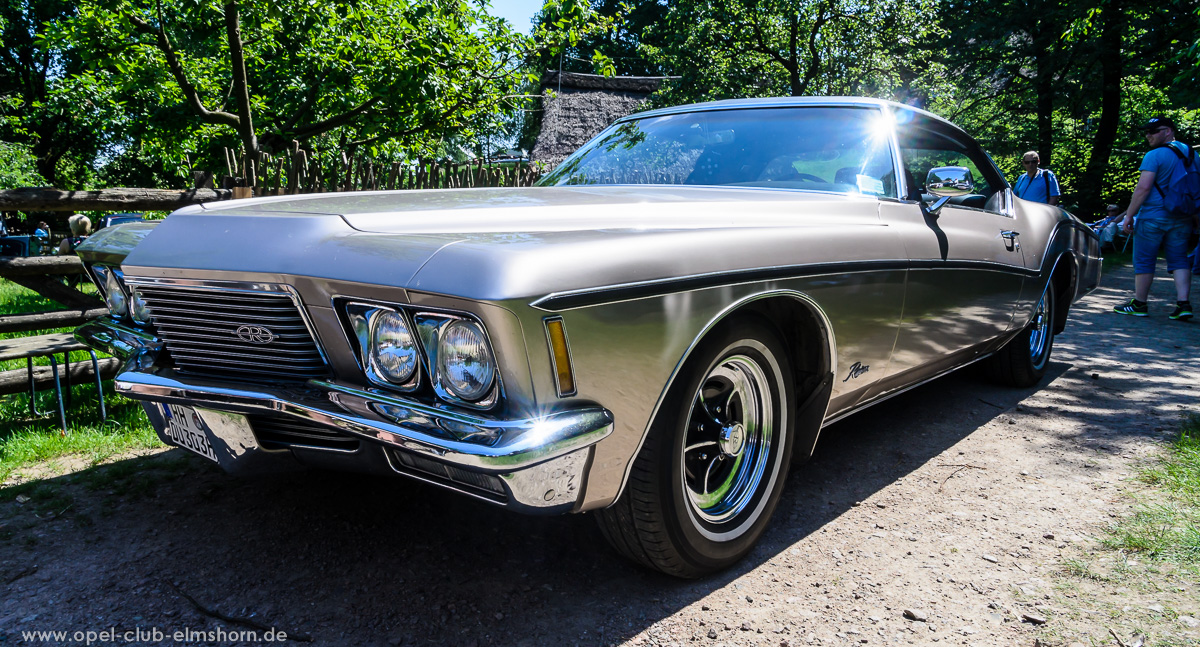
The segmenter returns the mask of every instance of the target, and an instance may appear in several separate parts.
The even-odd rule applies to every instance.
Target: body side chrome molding
[[[784,280],[829,274],[853,273],[915,269],[973,269],[1015,274],[1025,277],[1038,276],[1040,271],[990,261],[960,260],[918,260],[899,259],[891,260],[844,262],[783,266],[702,274],[682,277],[596,287],[550,294],[532,301],[529,306],[545,311],[553,312],[653,297],[665,296],[669,294],[723,286],[764,281]]]

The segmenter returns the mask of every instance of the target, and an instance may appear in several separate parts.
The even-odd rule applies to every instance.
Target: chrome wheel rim
[[[772,457],[772,446],[775,441],[776,415],[767,376],[759,362],[745,355],[734,355],[722,360],[705,376],[692,400],[681,457],[681,471],[687,504],[696,518],[704,524],[718,526],[734,522],[753,505]]]
[[[1046,306],[1046,295],[1044,294],[1036,306],[1030,326],[1030,333],[1029,340],[1031,361],[1036,366],[1040,366],[1045,359],[1050,335],[1050,318]]]

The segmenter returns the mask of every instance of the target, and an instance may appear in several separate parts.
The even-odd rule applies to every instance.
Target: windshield
[[[747,186],[827,191],[896,197],[896,181],[889,144],[890,122],[875,108],[802,108],[797,107],[692,112],[641,119],[615,124],[538,182],[542,186],[615,184],[642,184]]]

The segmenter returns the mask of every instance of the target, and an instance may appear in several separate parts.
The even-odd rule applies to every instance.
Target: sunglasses
[[[1151,135],[1156,134],[1166,129],[1163,127],[1159,127],[1149,130],[1145,131],[1144,135],[1148,136]]]
[[[1035,165],[1039,163],[1039,160],[1023,160],[1022,163],[1024,165]]]

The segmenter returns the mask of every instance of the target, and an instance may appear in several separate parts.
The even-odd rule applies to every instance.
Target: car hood
[[[853,236],[854,229],[880,226],[875,198],[777,190],[668,187],[571,187],[567,188],[482,189],[327,194],[276,197],[187,207],[172,214],[130,253],[124,265],[134,268],[172,268],[183,271],[156,274],[186,276],[189,270],[266,275],[311,277],[397,287],[482,300],[534,298],[551,292],[765,266],[843,260],[847,242],[885,238]],[[854,250],[865,258],[900,258],[903,253],[866,242]]]
[[[339,215],[355,230],[377,233],[418,234],[528,233],[591,230],[705,228],[739,226],[789,226],[797,224],[796,203],[864,200],[855,196],[748,188],[618,186],[579,186],[571,187],[505,188],[370,192],[301,195],[202,204],[177,212],[222,215]]]

